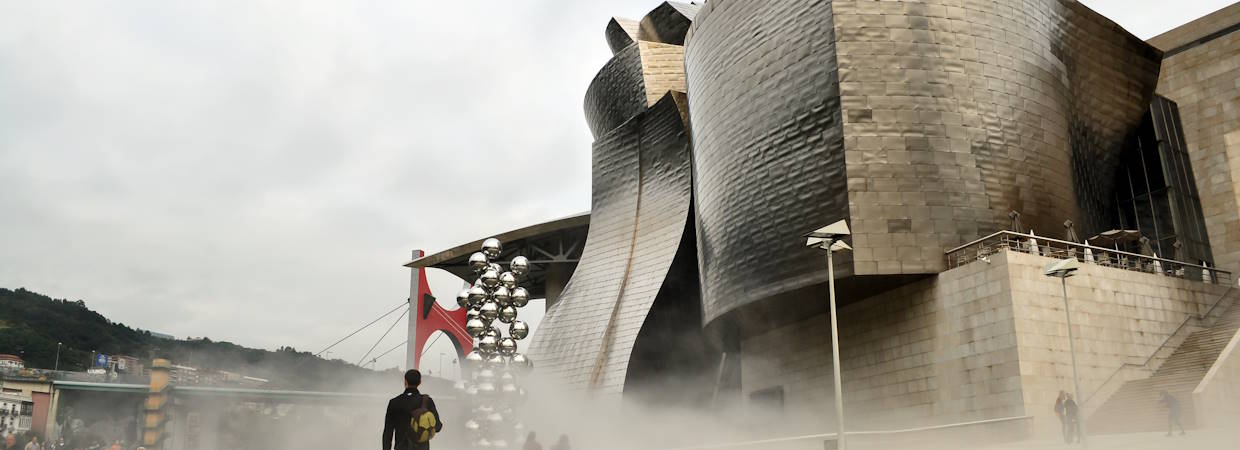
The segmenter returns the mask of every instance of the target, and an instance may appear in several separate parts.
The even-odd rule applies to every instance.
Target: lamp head
[[[1063,278],[1073,276],[1075,271],[1079,270],[1079,261],[1075,258],[1068,258],[1047,264],[1044,268],[1044,275],[1052,277]]]
[[[813,231],[804,235],[807,239],[806,247],[829,249],[830,251],[844,250],[850,250],[851,247],[839,239],[851,234],[847,224],[846,220],[839,220],[839,221]]]

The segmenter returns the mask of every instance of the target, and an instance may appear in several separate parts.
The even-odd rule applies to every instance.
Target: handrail
[[[1023,239],[1033,239],[1040,242],[1048,242],[1061,244],[1072,247],[1087,248],[1097,251],[1134,257],[1141,259],[1153,260],[1186,267],[1190,267],[1205,270],[1230,274],[1230,272],[1211,267],[1196,264],[1139,254],[1086,244],[1062,240],[1041,236],[1033,236],[1006,230],[1002,230],[946,251],[944,255],[949,255],[958,251],[981,244],[1000,235],[1009,235]]]
[[[1227,290],[1217,298],[1204,314],[1197,314],[1189,313],[1173,332],[1169,334],[1155,350],[1140,364],[1135,364],[1127,362],[1122,363],[1091,395],[1082,402],[1081,407],[1087,404],[1116,376],[1122,372],[1125,368],[1132,367],[1146,367],[1170,342],[1172,338],[1176,337],[1183,328],[1193,319],[1199,320],[1204,320],[1212,314],[1215,308],[1221,304],[1223,299],[1227,297],[1235,288],[1235,284],[1229,283]]]
[[[1016,416],[957,423],[940,425],[891,430],[845,431],[844,436],[864,436],[898,434],[956,428],[1033,419],[1031,415]],[[766,439],[732,443],[712,444],[690,447],[681,447],[675,450],[698,450],[748,446],[816,439],[835,439],[838,433],[823,433],[819,434]]]

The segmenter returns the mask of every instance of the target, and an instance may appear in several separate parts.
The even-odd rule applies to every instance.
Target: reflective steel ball
[[[493,337],[496,339],[501,339],[502,335],[497,328],[492,327],[481,333],[479,338],[484,337]]]
[[[501,306],[507,306],[510,302],[510,292],[508,288],[504,286],[498,286],[492,293],[492,298]]]
[[[486,299],[487,295],[486,291],[481,284],[474,284],[468,291],[468,295],[471,302],[480,302]]]
[[[524,321],[514,320],[509,326],[509,336],[518,340],[525,339],[529,333],[529,326]]]
[[[500,308],[498,319],[503,323],[511,323],[517,318],[518,312],[516,307],[510,305]]]
[[[510,268],[511,272],[518,276],[523,276],[527,274],[529,270],[529,262],[527,258],[523,256],[514,257],[510,263]]]
[[[507,365],[507,361],[503,355],[497,354],[492,355],[486,359],[487,366],[493,368],[497,369],[502,368]]]
[[[480,424],[476,421],[471,419],[465,422],[464,426],[466,430],[473,431],[479,431],[481,428]]]
[[[501,265],[497,263],[492,262],[491,264],[490,262],[490,269],[495,270],[497,274],[504,272]]]
[[[527,371],[533,367],[533,363],[527,356],[523,354],[518,353],[513,355],[510,360],[511,367],[523,371]]]
[[[528,303],[529,299],[529,293],[525,288],[521,287],[516,287],[509,292],[510,299],[512,304],[518,307],[524,307]]]
[[[489,267],[490,261],[484,253],[480,252],[475,252],[469,257],[468,264],[475,272],[479,272]]]
[[[466,328],[467,333],[475,337],[479,337],[483,333],[489,329],[488,325],[483,319],[468,319],[465,329]],[[499,314],[497,310],[495,314]]]
[[[499,285],[499,274],[495,270],[491,269],[486,269],[479,278],[483,286],[490,288],[494,288]]]
[[[473,443],[475,447],[480,448],[492,448],[491,442],[485,438],[480,438]]]
[[[496,439],[491,442],[491,448],[495,448],[502,449],[510,447],[509,443],[503,439]]]
[[[465,361],[474,367],[486,360],[480,352],[476,351],[473,351],[465,357]]]
[[[468,383],[464,380],[457,380],[453,386],[454,391],[463,392],[468,388]],[[503,375],[511,375],[506,373]],[[506,378],[505,381],[509,381]]]
[[[468,308],[470,305],[470,292],[468,288],[459,292],[456,298],[458,306],[462,308]]]
[[[488,353],[497,351],[498,347],[498,340],[491,336],[485,336],[478,339],[477,344],[478,348],[484,352]]]
[[[477,384],[477,392],[478,396],[485,397],[492,396],[497,393],[497,389],[495,385],[491,382],[487,381],[482,381]]]
[[[503,383],[500,388],[500,394],[505,397],[514,399],[517,397],[519,389],[514,383]]]
[[[499,279],[501,284],[509,289],[515,288],[517,280],[515,275],[511,272],[504,271],[499,275]]]
[[[480,317],[485,320],[490,321],[496,319],[499,315],[499,305],[493,301],[487,301],[480,306],[479,311]],[[469,328],[467,324],[467,332]],[[486,329],[478,332],[480,333]]]
[[[493,426],[501,425],[504,421],[504,418],[502,414],[498,412],[492,412],[486,416],[487,423]]]
[[[511,337],[507,337],[500,340],[498,346],[498,350],[500,354],[505,355],[512,355],[516,353],[517,349],[517,341]]]
[[[476,308],[471,307],[466,313],[467,321],[470,319],[480,318],[478,309]]]
[[[481,248],[482,253],[489,258],[495,258],[499,257],[502,249],[500,241],[495,238],[488,238],[483,241]]]
[[[496,376],[495,372],[491,369],[488,368],[484,368],[475,372],[474,377],[479,380],[492,381]]]

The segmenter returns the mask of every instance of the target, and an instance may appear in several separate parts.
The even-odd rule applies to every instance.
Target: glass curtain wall
[[[1160,257],[1198,264],[1204,261],[1213,265],[1198,194],[1182,132],[1178,109],[1175,103],[1161,96],[1155,96],[1143,124],[1124,151],[1116,185],[1116,202],[1120,229],[1136,229],[1149,239],[1154,250]],[[1175,247],[1179,241],[1180,249]]]

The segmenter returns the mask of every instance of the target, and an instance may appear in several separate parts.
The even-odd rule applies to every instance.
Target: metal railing
[[[1012,423],[1022,421],[1030,421],[1035,417],[1027,415],[948,424],[902,429],[858,431],[845,431],[845,436],[891,436],[925,432],[930,432],[987,425]],[[817,434],[755,440],[740,442],[711,444],[699,446],[678,448],[674,450],[696,450],[742,448],[751,448],[764,445],[787,443],[801,441],[827,441],[836,439],[838,433],[823,433]]]
[[[1186,333],[1187,326],[1195,321],[1202,327],[1211,325],[1206,322],[1223,302],[1235,289],[1235,285],[1229,284],[1227,290],[1216,299],[1204,313],[1194,314],[1189,312],[1172,333],[1168,335],[1154,351],[1139,364],[1126,362],[1122,364],[1088,397],[1081,404],[1082,410],[1088,405],[1092,405],[1091,401],[1101,393],[1106,391],[1111,383],[1115,382],[1117,376],[1129,370],[1140,370],[1152,372],[1156,369],[1149,369],[1150,364],[1157,359],[1159,354],[1168,348],[1169,344],[1178,338],[1187,338]]]
[[[1147,273],[1153,273],[1209,283],[1231,284],[1231,272],[1211,267],[1190,263],[1055,239],[1018,233],[1004,230],[946,251],[947,269],[959,267],[976,261],[983,260],[1003,249],[1061,259],[1074,257],[1083,262],[1100,266]]]

